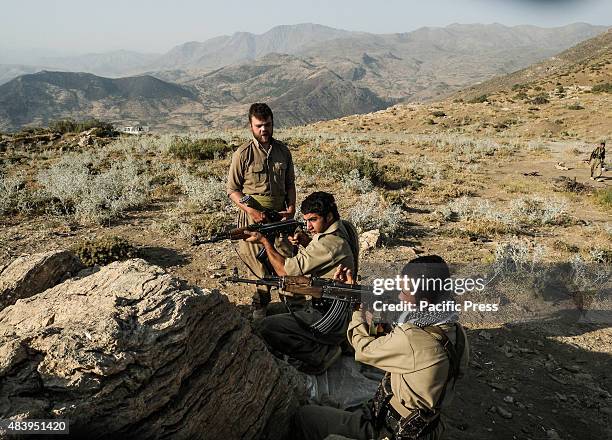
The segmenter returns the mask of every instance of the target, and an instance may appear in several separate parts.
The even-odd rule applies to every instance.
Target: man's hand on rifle
[[[339,265],[334,274],[333,280],[339,281],[345,284],[355,284],[355,282],[353,278],[352,271],[347,267],[340,265]]]
[[[274,247],[273,240],[271,241],[263,234],[257,231],[250,231],[244,230],[245,241],[252,243],[258,243],[264,246],[268,258],[274,270],[278,276],[285,276],[287,273],[284,267],[285,259]]]
[[[252,218],[254,222],[258,223],[262,223],[266,221],[267,219],[265,213],[261,211],[257,210],[253,208],[246,208],[246,211],[248,215]]]
[[[282,217],[281,221],[290,220],[288,219],[293,219],[295,215],[295,207],[293,206],[289,206],[286,210],[282,211],[279,211],[279,213]]]
[[[299,229],[295,234],[287,237],[289,242],[294,246],[301,245],[304,247],[308,246],[311,240],[309,236]]]
[[[264,242],[268,240],[267,239],[264,235],[259,232],[255,231],[244,231],[245,239],[245,241],[253,243],[257,243],[264,244]]]
[[[352,272],[349,268],[342,265],[339,265],[334,274],[333,280],[346,284],[355,284],[355,280],[354,280]],[[361,302],[356,302],[353,306],[353,310],[361,310]]]

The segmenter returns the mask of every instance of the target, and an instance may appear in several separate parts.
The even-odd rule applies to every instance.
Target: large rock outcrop
[[[162,269],[138,259],[110,264],[94,273],[71,279],[0,311],[0,417],[68,418],[73,436],[129,438],[276,439],[286,436],[289,417],[297,405],[295,390],[300,388],[299,381],[289,370],[281,371],[273,357],[224,295],[187,285],[173,278]]]
[[[8,265],[0,267],[0,310],[15,303],[19,299],[26,298],[41,292],[57,284],[67,275],[74,274],[82,269],[82,265],[77,257],[69,251],[61,250],[20,257]]]

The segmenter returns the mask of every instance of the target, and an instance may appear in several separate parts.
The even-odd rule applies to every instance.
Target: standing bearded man
[[[233,154],[227,181],[227,194],[240,210],[237,219],[238,227],[244,227],[248,225],[267,221],[264,212],[247,206],[239,201],[246,195],[250,195],[263,208],[278,211],[284,220],[293,218],[295,213],[296,194],[294,165],[291,154],[286,145],[273,138],[273,113],[266,103],[253,103],[249,110],[249,123],[252,134],[251,140],[239,147]],[[260,244],[240,241],[239,252],[244,262],[257,277],[269,275],[267,268],[255,258],[261,248]],[[253,296],[253,319],[263,319],[266,315],[266,308],[271,299],[269,286],[257,286]],[[285,238],[277,239],[277,248],[285,257],[293,256],[293,247]]]

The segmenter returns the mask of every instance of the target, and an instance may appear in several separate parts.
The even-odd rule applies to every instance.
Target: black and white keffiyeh
[[[425,327],[433,325],[451,324],[459,321],[459,314],[455,311],[445,311],[441,312],[431,311],[404,311],[393,324],[398,325],[406,323],[410,323],[420,327]]]

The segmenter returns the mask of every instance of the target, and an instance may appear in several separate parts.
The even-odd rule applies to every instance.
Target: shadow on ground
[[[587,350],[576,344],[560,342],[557,338],[581,335],[581,344],[603,349],[612,341],[612,332],[608,324],[579,324],[575,314],[561,312],[545,323],[511,324],[492,329],[470,328],[468,334],[472,350],[470,368],[465,378],[458,383],[456,396],[447,419],[448,423],[447,438],[460,439],[515,439],[519,438],[542,439],[561,439],[612,438],[611,420],[612,416],[612,374],[610,370],[612,358],[611,354]]]
[[[191,260],[187,254],[179,252],[173,249],[161,247],[150,246],[148,247],[143,247],[139,249],[139,257],[152,264],[166,268],[176,266],[182,266],[188,264]]]

